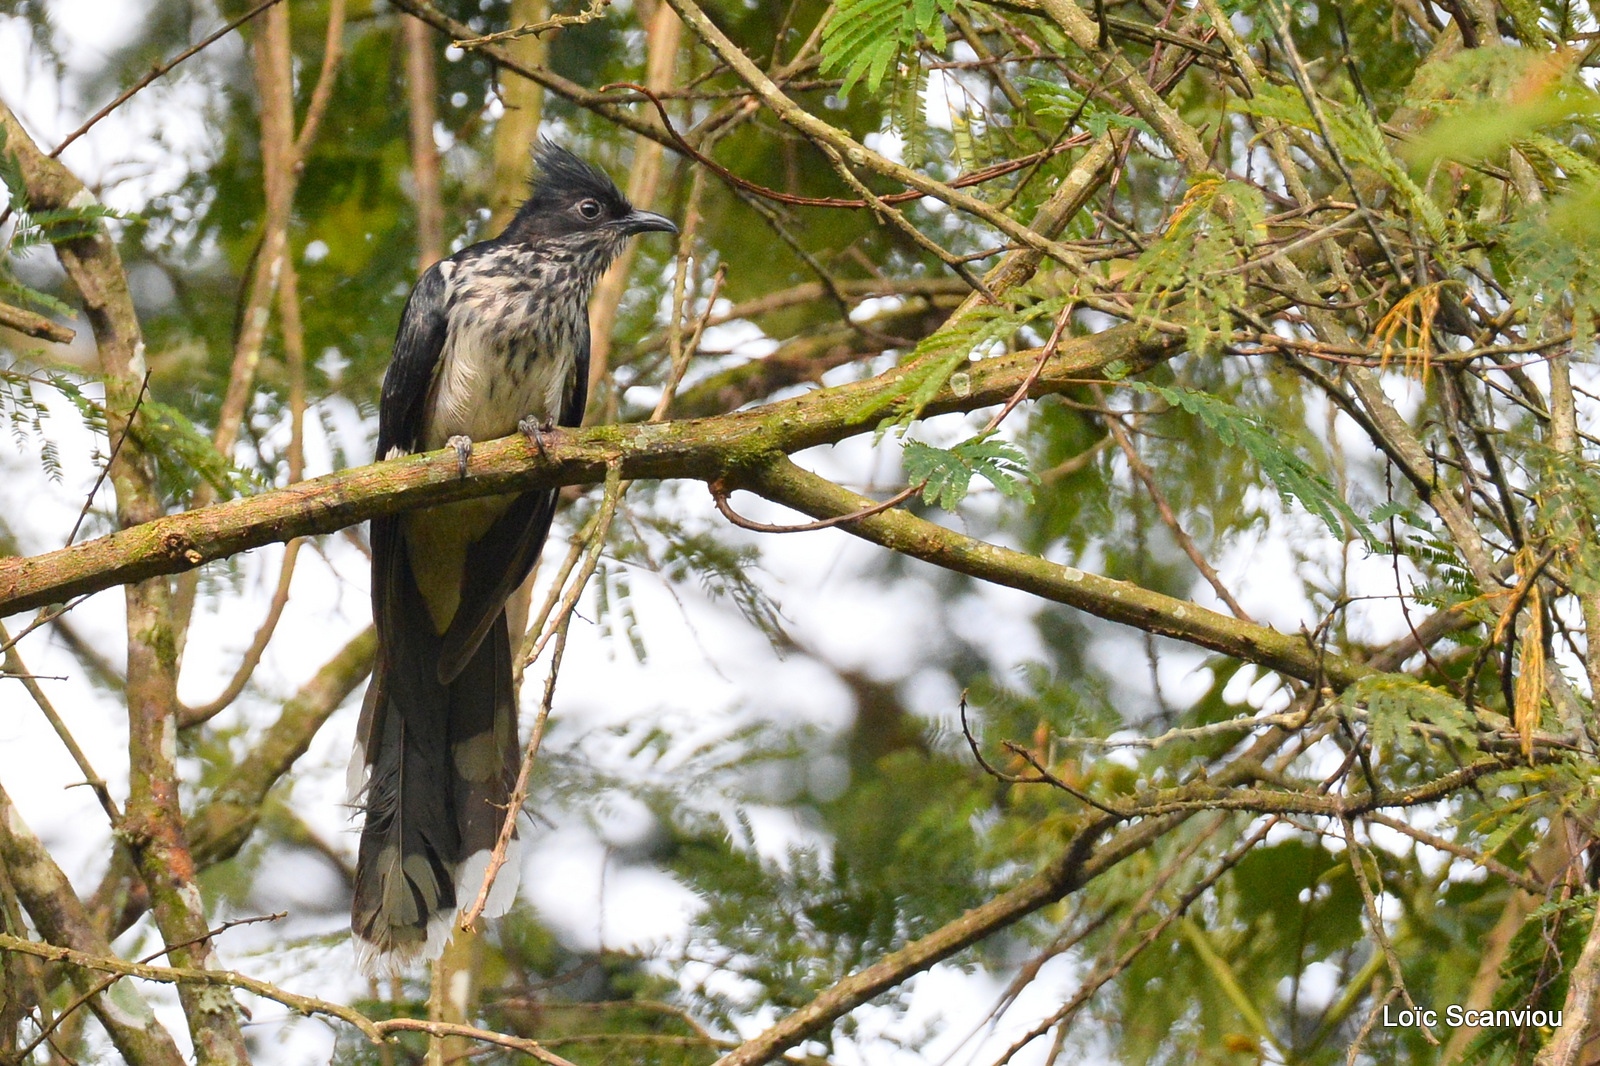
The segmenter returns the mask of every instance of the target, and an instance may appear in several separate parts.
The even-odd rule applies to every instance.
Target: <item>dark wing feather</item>
[[[444,347],[448,324],[447,282],[441,264],[435,264],[423,274],[408,298],[394,345],[392,359],[384,379],[379,408],[379,433],[377,457],[382,460],[397,446],[404,452],[416,451],[422,438],[426,399]]]
[[[447,284],[439,263],[423,274],[407,300],[380,398],[377,459],[384,460],[396,446],[406,454],[415,450],[422,436],[426,398],[444,346],[448,323]],[[398,582],[410,580],[400,516],[392,515],[374,519],[370,527],[374,578],[371,592],[374,616],[381,634],[398,632],[407,620],[390,617],[398,605]],[[371,753],[377,749],[369,745],[366,750]]]
[[[438,660],[438,680],[445,685],[453,682],[473,657],[491,626],[501,617],[507,597],[523,582],[538,558],[553,519],[557,495],[555,490],[537,490],[519,495],[482,538],[469,547],[461,585],[461,596],[458,610],[445,633]]]
[[[590,357],[590,345],[591,339],[588,317],[586,313],[581,317],[576,346],[576,355],[570,392],[565,406],[558,420],[558,425],[575,428],[581,426],[586,407]]]

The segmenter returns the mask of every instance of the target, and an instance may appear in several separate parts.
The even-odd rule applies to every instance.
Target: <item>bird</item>
[[[442,952],[456,908],[475,899],[506,814],[519,763],[511,638],[504,609],[507,598],[528,576],[548,535],[558,497],[554,488],[474,499],[374,519],[371,526],[372,605],[379,646],[357,729],[349,780],[352,806],[364,815],[350,913],[359,963],[368,973],[391,971]],[[542,453],[550,430],[580,425],[585,407],[590,346],[588,301],[600,276],[636,233],[679,231],[670,218],[633,207],[605,172],[548,139],[535,147],[529,195],[500,234],[442,259],[422,273],[405,305],[380,393],[377,459],[455,448],[459,475],[465,478],[473,443],[523,432]],[[508,862],[489,897],[486,916],[502,914],[516,898],[516,864]]]

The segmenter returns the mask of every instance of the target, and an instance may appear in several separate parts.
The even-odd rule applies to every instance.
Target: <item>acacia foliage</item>
[[[661,945],[594,952],[526,902],[485,936],[466,1022],[543,1041],[573,1062],[705,1063],[907,945],[926,944],[1083,847],[1057,897],[981,929],[948,964],[1012,982],[974,1061],[1247,1062],[1432,1061],[1426,1034],[1366,1024],[1387,1003],[1537,1006],[1586,1017],[1568,981],[1592,933],[1593,682],[1600,672],[1586,629],[1600,622],[1592,357],[1600,168],[1588,5],[1214,2],[1185,5],[954,0],[691,6],[676,10],[703,13],[822,128],[763,104],[707,33],[663,34],[654,4],[619,5],[549,38],[543,69],[586,90],[645,79],[653,48],[669,52],[666,112],[700,157],[669,143],[653,206],[685,220],[688,258],[640,245],[591,419],[643,421],[679,371],[678,410],[761,403],[805,382],[873,379],[858,390],[873,463],[895,462],[917,516],[1173,597],[1133,631],[1042,599],[1012,613],[1004,641],[971,622],[994,608],[977,581],[881,552],[850,577],[920,611],[881,634],[883,671],[830,663],[821,627],[786,617],[784,589],[759,571],[765,545],[667,483],[631,487],[584,602],[613,653],[671,677],[635,591],[648,580],[734,616],[833,678],[849,724],[795,726],[753,685],[707,730],[688,696],[606,730],[562,720],[537,764],[530,806],[548,826],[603,824],[608,803],[647,809],[651,830],[610,861],[669,875],[700,901],[686,933]],[[373,398],[417,254],[400,15],[353,4],[322,128],[303,160],[288,233],[308,361],[297,369],[284,322],[270,330],[237,448],[206,451],[236,371],[241,296],[263,246],[262,104],[248,67],[262,46],[203,57],[214,139],[180,185],[152,197],[115,230],[126,269],[160,275],[138,307],[151,375],[133,431],[172,510],[289,478],[297,373],[333,467],[365,459]],[[447,145],[441,203],[457,244],[484,236],[500,107],[490,52],[468,47],[438,63],[437,123]],[[1116,360],[1007,412],[960,410],[976,362],[1120,330],[1145,338],[1143,363]],[[311,840],[299,799],[263,788],[221,847],[197,848],[211,918],[248,899],[268,865]],[[260,692],[180,735],[189,827],[210,826],[241,771],[264,760],[250,727],[280,710]],[[1159,636],[1204,606],[1299,628],[1328,676],[1284,677]],[[794,1037],[815,1060],[949,1050],[952,1034],[894,1027],[915,996],[910,965],[888,980],[883,1012],[839,1012]],[[38,392],[56,388],[102,433],[92,374],[15,340],[0,400],[22,446],[60,467]],[[650,147],[597,105],[558,87],[544,96],[544,128],[620,175]],[[120,84],[191,37],[187,5],[163,1],[91,88]],[[1561,1033],[1511,1029],[1438,1035],[1455,1061],[1526,1062]],[[310,108],[330,6],[293,2],[296,115]],[[8,257],[99,221],[28,210],[15,165],[0,171],[20,215]],[[11,1022],[21,1046],[72,994],[42,975]],[[73,296],[6,264],[0,300],[58,312]],[[139,875],[117,859],[91,903],[107,939],[138,915],[110,905]],[[360,1006],[372,1017],[422,1015],[430,984],[416,975]],[[430,12],[481,34],[513,20],[504,3],[438,3]],[[283,958],[338,959],[343,948],[303,928],[272,947]],[[807,827],[776,856],[755,846],[774,807]],[[424,1047],[377,1048],[345,1029],[337,1060],[380,1063]],[[897,160],[942,184],[939,197],[898,197]],[[850,483],[873,469],[813,453],[802,460]],[[22,7],[43,55],[57,45],[44,7]],[[245,588],[235,568],[201,582],[201,602]],[[996,219],[1034,228],[1051,246],[1032,257]],[[566,528],[593,529],[594,504],[576,502]],[[354,436],[335,425],[352,407],[368,420]],[[86,648],[81,669],[117,686]],[[117,521],[103,499],[91,533]],[[324,843],[335,867],[351,842]]]

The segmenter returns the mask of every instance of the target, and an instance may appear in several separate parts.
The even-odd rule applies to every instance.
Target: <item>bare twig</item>
[[[465,50],[531,35],[537,36],[554,29],[586,24],[604,16],[612,0],[592,0],[590,6],[584,11],[574,15],[556,15],[542,21],[478,37],[457,40],[453,42],[454,47]]]
[[[294,166],[297,171],[304,165],[335,86],[337,69],[343,54],[343,35],[346,12],[346,0],[329,0],[323,58],[301,126],[293,147]]]
[[[287,543],[279,569],[278,583],[270,602],[268,611],[230,680],[213,700],[197,706],[184,706],[179,713],[179,728],[191,728],[209,720],[233,703],[243,691],[261,660],[287,605],[297,557],[304,540],[298,539]]]
[[[570,582],[555,616],[558,620],[575,609],[577,601],[598,564],[608,530],[625,487],[621,479],[621,463],[612,463],[607,466],[605,491],[600,510],[595,520],[587,551],[577,578]],[[541,635],[527,659],[528,664],[536,660],[554,634],[554,628],[547,628]]]
[[[524,666],[537,659],[550,639],[556,643],[540,709],[527,745],[499,834],[475,901],[460,915],[459,928],[472,931],[487,902],[494,879],[504,864],[511,839],[515,836],[516,823],[527,797],[529,778],[541,744],[550,711],[569,624],[579,598],[596,568],[611,524],[623,492],[620,465],[614,463],[608,470],[603,499],[591,532],[588,549],[577,577],[570,582],[552,626],[542,632]]]
[[[990,419],[979,435],[984,436],[997,430],[1014,409],[1027,398],[1029,392],[1037,382],[1046,364],[1058,351],[1065,330],[1070,321],[1075,306],[1069,300],[1058,313],[1051,332],[1033,368],[1006,402]]]
[[[1220,599],[1237,618],[1246,621],[1254,621],[1234,597],[1183,526],[1156,480],[1154,474],[1135,448],[1126,428],[1115,415],[1104,420],[1108,430],[1122,452],[1129,468],[1143,485],[1154,503],[1163,522],[1186,555]]]
[[[95,125],[152,82],[170,71],[189,58],[208,47],[278,2],[280,0],[262,0],[258,4],[206,37],[165,62],[157,65],[88,119],[53,148],[48,154],[52,158],[56,158],[69,146]]]
[[[1394,986],[1400,993],[1409,1008],[1416,1012],[1417,1007],[1408,990],[1400,963],[1392,943],[1384,928],[1384,918],[1370,883],[1352,823],[1348,817],[1340,817],[1340,821],[1346,845],[1347,858],[1360,888],[1372,934],[1386,960]],[[1439,1041],[1425,1025],[1421,1030],[1425,1040],[1432,1046],[1439,1047]]]
[[[1542,895],[1547,887],[1534,878],[1510,868],[1487,854],[1477,852],[1454,842],[1417,828],[1399,819],[1393,818],[1378,812],[1372,812],[1365,816],[1368,820],[1388,827],[1432,848],[1467,860],[1485,869],[1531,894]]]
[[[884,501],[857,510],[850,513],[806,523],[790,525],[779,525],[756,522],[742,517],[733,510],[729,502],[729,493],[722,480],[713,480],[708,486],[717,509],[731,522],[738,527],[757,532],[777,534],[805,532],[831,528],[878,514],[891,509],[922,491],[926,483],[909,486]]]
[[[1237,718],[1191,727],[1176,727],[1154,737],[1129,737],[1118,739],[1072,736],[1057,737],[1058,743],[1070,746],[1111,749],[1122,748],[1137,748],[1154,750],[1176,741],[1192,742],[1232,733],[1252,732],[1257,729],[1275,727],[1291,732],[1301,730],[1314,721],[1317,713],[1313,706],[1301,711],[1290,711]]]
[[[67,547],[73,543],[99,491],[118,456],[148,393],[151,372],[147,369],[144,374],[134,403],[125,420],[123,420],[106,461],[97,474],[96,480],[89,491],[65,543]]]
[[[122,816],[103,778],[99,776],[72,734],[32,675],[28,673],[13,640],[9,640],[4,626],[0,623],[0,641],[5,644],[3,665],[7,676],[20,680],[75,762],[106,814],[113,829],[121,824]]]
[[[787,193],[752,182],[724,167],[687,140],[674,126],[664,104],[662,95],[653,89],[632,82],[616,82],[600,87],[602,92],[624,89],[639,93],[655,106],[666,134],[672,139],[675,148],[699,163],[729,185],[769,201],[794,206],[846,209],[863,209],[875,206],[868,198],[810,197]],[[1088,133],[1065,138],[1045,149],[990,165],[969,173],[959,175],[948,183],[950,188],[966,188],[982,184],[1035,165],[1054,156],[1084,145],[1092,139]],[[913,202],[929,194],[913,189],[874,197],[878,204],[894,205]]]
[[[1362,1049],[1367,1039],[1380,1016],[1399,993],[1399,989],[1392,985],[1382,998],[1372,1007],[1348,1050],[1346,1061],[1347,1066],[1356,1066],[1360,1058]]]

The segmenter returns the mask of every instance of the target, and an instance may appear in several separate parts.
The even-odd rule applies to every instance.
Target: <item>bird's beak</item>
[[[680,231],[674,222],[662,215],[647,211],[635,209],[630,214],[619,220],[619,224],[625,234],[632,235],[640,233],[658,231],[676,234]]]

